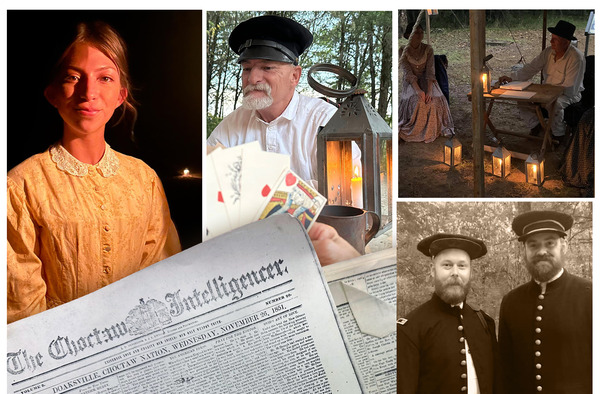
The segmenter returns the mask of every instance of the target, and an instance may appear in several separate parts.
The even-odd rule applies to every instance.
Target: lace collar
[[[74,157],[58,142],[51,146],[50,149],[51,158],[56,164],[59,169],[71,175],[82,177],[87,175],[90,167],[94,167],[98,169],[100,173],[103,177],[107,178],[116,174],[119,168],[119,161],[114,152],[106,142],[105,152],[100,161],[95,165],[91,165],[83,163]]]

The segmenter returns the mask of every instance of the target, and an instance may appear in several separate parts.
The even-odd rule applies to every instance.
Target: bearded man
[[[584,89],[583,82],[586,63],[582,52],[575,47],[571,45],[571,41],[576,40],[574,34],[576,27],[571,23],[560,19],[555,26],[547,28],[551,34],[550,47],[545,48],[533,61],[527,64],[522,68],[515,71],[511,77],[503,76],[498,80],[502,83],[514,80],[524,81],[528,80],[542,71],[543,77],[542,83],[564,87],[563,93],[556,101],[554,108],[551,104],[546,108],[549,112],[552,108],[554,112],[549,114],[552,120],[551,127],[553,138],[561,141],[566,131],[566,125],[564,121],[564,109],[569,105],[580,101],[581,93]],[[529,135],[538,135],[542,129],[534,108],[520,106],[520,113],[526,124],[531,130]]]
[[[570,274],[564,268],[568,246],[566,236],[573,223],[571,215],[553,211],[531,211],[518,216],[513,220],[512,227],[523,247],[525,266],[532,277],[531,281],[516,288],[504,296],[501,306],[499,329],[499,343],[506,386],[510,392],[516,394],[542,392],[547,393],[592,394],[592,282]]]
[[[229,147],[255,141],[259,141],[264,151],[289,154],[291,169],[306,181],[316,185],[317,174],[316,143],[316,136],[320,126],[325,126],[336,111],[336,107],[323,100],[300,95],[294,90],[300,81],[302,68],[298,65],[299,57],[312,43],[313,35],[303,26],[291,19],[273,15],[265,15],[242,22],[231,33],[228,40],[230,48],[239,55],[238,62],[242,68],[242,78],[243,96],[242,105],[224,118],[211,134],[206,143],[210,146],[221,145]]]
[[[472,261],[483,256],[488,252],[486,246],[482,240],[462,235],[439,233],[426,238],[419,242],[417,249],[425,255],[431,258],[431,274],[434,280],[435,291],[431,299],[414,310],[405,318],[399,319],[397,323],[397,386],[400,393],[409,394],[420,394],[475,393],[486,394],[499,392],[498,386],[500,382],[496,371],[497,359],[497,346],[494,320],[483,312],[468,305],[465,299],[470,289]]]

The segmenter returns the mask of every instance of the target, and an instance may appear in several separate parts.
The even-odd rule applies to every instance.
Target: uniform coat
[[[467,370],[465,364],[466,359],[462,337],[466,338],[475,367],[481,394],[497,393],[493,388],[495,379],[494,368],[497,352],[494,320],[487,315],[483,314],[487,327],[483,323],[472,308],[465,302],[461,314],[434,294],[431,299],[414,310],[405,319],[401,319],[397,327],[398,355],[398,377],[397,384],[400,394],[443,394],[467,392]]]
[[[532,281],[513,290],[503,298],[500,314],[499,341],[506,386],[509,392],[517,394],[525,393],[584,394],[592,394],[592,282],[564,272],[560,278],[547,284],[545,294],[541,295],[541,288],[536,282]]]

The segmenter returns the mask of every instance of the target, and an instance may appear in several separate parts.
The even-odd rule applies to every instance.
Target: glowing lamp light
[[[453,136],[444,143],[443,150],[443,162],[451,168],[457,165],[461,164],[462,158],[462,144]]]
[[[183,176],[187,177],[188,176],[190,175],[190,170],[187,168],[186,167],[183,171]]]
[[[493,175],[498,177],[505,178],[510,173],[511,169],[511,153],[505,148],[500,144],[492,154],[492,171]]]
[[[525,166],[526,182],[534,185],[541,186],[544,181],[544,158],[539,159],[538,154],[532,153],[525,162]]]
[[[491,74],[490,69],[487,64],[487,61],[491,59],[493,56],[492,54],[487,56],[484,60],[481,75],[481,80],[483,89],[483,93],[490,93],[491,91]]]
[[[359,164],[354,167],[354,175],[351,179],[351,188],[352,206],[359,208],[363,208],[363,194],[362,179],[359,168]]]

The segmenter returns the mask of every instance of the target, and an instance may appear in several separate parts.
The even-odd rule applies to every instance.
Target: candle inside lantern
[[[487,73],[483,73],[482,76],[482,81],[483,91],[484,93],[488,93],[487,78]]]
[[[352,206],[359,208],[363,208],[363,201],[362,182],[362,178],[359,173],[359,167],[358,165],[354,167],[354,177],[351,178],[351,186]]]
[[[183,176],[189,176],[190,172],[188,168],[185,168],[183,171]]]

